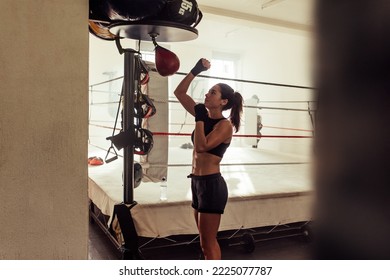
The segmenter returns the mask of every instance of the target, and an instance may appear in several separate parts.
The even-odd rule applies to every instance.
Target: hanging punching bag
[[[176,73],[180,66],[180,61],[176,54],[170,51],[169,50],[158,45],[153,38],[153,42],[155,46],[155,63],[157,72],[162,76],[168,76],[172,75]]]
[[[111,21],[107,14],[108,8],[106,1],[102,0],[89,0],[89,32],[99,38],[105,40],[115,40],[116,36],[109,31],[109,26],[111,23]]]
[[[108,6],[106,1],[102,0],[89,0],[89,20],[97,22],[102,22],[107,23],[107,24],[111,22],[110,18],[108,16]]]
[[[97,37],[101,39],[110,41],[115,40],[116,36],[109,31],[109,24],[92,20],[89,20],[89,32]]]
[[[194,27],[200,22],[203,16],[200,10],[196,1],[194,0],[168,0],[163,10],[158,14],[158,19],[162,20],[175,22],[183,24]]]
[[[147,17],[153,16],[159,13],[164,7],[166,3],[166,0],[106,0],[107,4],[109,8],[108,13],[108,17],[112,20],[137,21]]]

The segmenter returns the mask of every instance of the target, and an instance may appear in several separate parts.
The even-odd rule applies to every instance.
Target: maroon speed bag
[[[155,61],[157,72],[162,76],[169,76],[175,74],[178,70],[180,66],[180,61],[176,54],[158,45],[155,48]]]

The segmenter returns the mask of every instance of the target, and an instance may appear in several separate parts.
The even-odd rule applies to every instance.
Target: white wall
[[[312,86],[312,38],[310,33],[294,32],[289,33],[265,28],[264,26],[256,26],[247,22],[235,20],[229,22],[219,17],[206,15],[199,26],[199,38],[193,41],[172,44],[172,49],[182,60],[180,71],[188,72],[192,67],[199,57],[211,58],[214,52],[230,53],[240,58],[237,65],[238,73],[236,78],[240,79],[270,83],[304,86]],[[242,94],[245,101],[256,94],[260,101],[259,106],[266,107],[307,109],[307,103],[267,103],[263,101],[304,101],[313,100],[313,91],[309,90],[247,83],[237,83],[236,89]],[[269,126],[309,130],[313,129],[309,114],[305,112],[300,112],[277,110],[261,110],[263,125]],[[263,138],[260,143],[259,148],[272,150],[291,154],[308,156],[311,151],[311,140],[303,139],[269,138]],[[308,132],[274,129],[264,127],[262,131],[263,135],[312,135]],[[178,107],[178,112],[172,119],[183,119],[184,115]],[[171,85],[175,86],[181,77],[173,77]],[[235,140],[240,145],[246,145],[243,138]],[[188,130],[193,130],[192,123],[189,123]],[[245,134],[245,129],[241,129],[241,133]],[[242,123],[245,127],[245,118]],[[172,97],[173,87],[170,91]],[[187,122],[192,121],[188,117]],[[175,143],[176,147],[181,143]]]
[[[238,79],[305,86],[311,86],[312,59],[312,48],[311,34],[307,32],[297,32],[293,30],[278,30],[261,25],[241,20],[234,20],[208,14],[204,14],[203,20],[197,27],[199,34],[198,38],[192,41],[167,43],[163,44],[177,54],[181,62],[179,72],[189,72],[199,58],[203,57],[211,59],[214,52],[233,54],[240,59],[237,61]],[[303,109],[307,109],[307,104],[297,104],[261,103],[265,101],[284,101],[288,100],[299,101],[313,100],[313,93],[309,90],[244,83],[237,83],[237,89],[246,100],[257,94],[260,100],[259,106],[268,107],[283,107]],[[91,37],[90,76],[91,83],[104,80],[108,76],[102,76],[102,72],[116,70],[119,76],[123,74],[123,59],[116,49],[115,43],[105,41]],[[260,110],[264,125],[279,127],[294,128],[309,130],[313,129],[308,112],[297,112],[274,110]],[[311,141],[299,139],[263,138],[260,143],[259,148],[300,155],[308,155],[311,150]],[[187,133],[193,130],[193,118],[185,114],[181,107],[176,104],[170,104],[170,123],[185,123],[189,125],[171,125],[170,131]],[[279,135],[310,135],[310,132],[298,132],[294,131],[269,129],[264,126],[262,134]],[[174,99],[173,90],[183,76],[174,75],[169,80],[169,93],[170,99]],[[170,146],[177,147],[190,141],[188,137],[171,137]],[[204,95],[208,88],[207,81],[196,88],[196,98]],[[128,39],[121,40],[131,47],[135,47],[135,41]],[[245,145],[244,139],[236,139],[237,145]],[[245,134],[245,128],[240,132]],[[211,73],[206,71],[206,75]]]
[[[1,75],[0,92],[1,96],[0,113],[0,259],[86,259],[88,255],[88,238],[87,157],[88,71],[88,0],[71,0],[21,1],[3,0],[0,3],[0,16],[2,20],[0,46]]]

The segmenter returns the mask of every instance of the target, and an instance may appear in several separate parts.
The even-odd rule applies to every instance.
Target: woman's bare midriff
[[[212,174],[219,173],[220,171],[219,164],[222,158],[221,158],[217,156],[206,152],[200,153],[196,153],[194,149],[193,155],[192,170],[192,174],[199,176],[207,175]]]

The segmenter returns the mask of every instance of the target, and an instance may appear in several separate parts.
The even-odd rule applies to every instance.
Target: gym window
[[[237,78],[237,67],[239,58],[238,55],[225,53],[213,52],[211,62],[210,76],[216,77],[227,78],[232,79]],[[221,82],[225,83],[229,85],[234,89],[236,89],[237,85],[236,81],[225,80],[211,79],[209,82],[211,87],[216,83]]]

